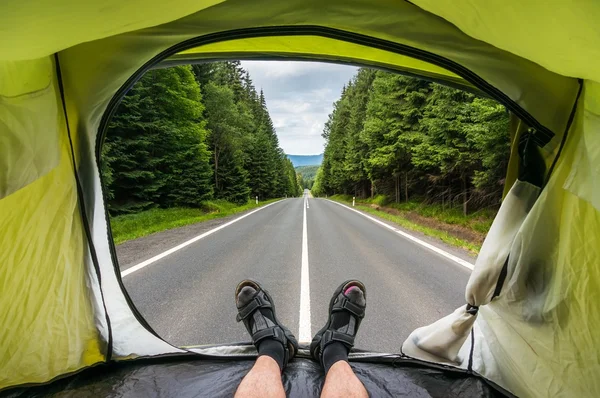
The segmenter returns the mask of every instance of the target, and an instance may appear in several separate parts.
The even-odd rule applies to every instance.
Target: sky
[[[342,88],[353,76],[357,71],[356,67],[341,65],[312,62],[280,61],[242,61],[242,66],[249,72],[257,91],[263,89],[268,109],[274,124],[281,146],[286,154],[303,155],[321,154],[324,149],[324,140],[321,135],[325,123],[333,108],[333,103],[339,99]]]

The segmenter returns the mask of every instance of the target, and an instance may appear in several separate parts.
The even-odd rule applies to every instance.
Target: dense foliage
[[[298,180],[301,187],[307,189],[312,189],[312,188],[316,174],[320,166],[299,166],[295,168],[298,175]]]
[[[103,151],[102,173],[107,190],[111,214],[130,213],[156,207],[202,207],[206,201],[214,198],[242,204],[257,196],[262,200],[277,197],[301,195],[301,191],[294,168],[281,149],[262,93],[257,93],[248,73],[242,69],[239,62],[220,62],[218,63],[175,67],[152,70],[145,74],[126,95],[117,110],[109,126]]]
[[[336,103],[322,134],[327,142],[322,165],[318,172],[312,189],[314,194],[349,194],[360,198],[382,194],[397,202],[415,198],[430,203],[434,202],[451,205],[462,204],[465,214],[472,209],[497,205],[500,201],[509,153],[509,115],[504,107],[491,99],[482,98],[470,93],[415,78],[361,68],[353,79],[343,90],[340,98]]]

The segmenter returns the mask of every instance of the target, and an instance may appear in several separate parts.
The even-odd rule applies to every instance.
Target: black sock
[[[257,347],[257,349],[259,356],[264,355],[271,357],[277,362],[281,370],[283,369],[285,350],[283,344],[279,341],[271,338],[267,338],[260,341]],[[265,320],[259,316],[255,317],[254,314],[248,318],[249,325],[251,329],[254,332],[260,328],[261,329],[275,325],[273,311],[269,308],[261,308],[258,310],[267,320],[265,325]],[[250,286],[245,286],[238,295],[237,299],[238,307],[242,307],[243,306],[253,299],[256,290]],[[261,322],[261,325],[255,325],[255,322]]]
[[[260,341],[257,349],[259,356],[264,355],[268,356],[275,360],[278,363],[280,370],[283,370],[284,359],[285,351],[282,342],[269,338],[267,338],[261,341]]]
[[[335,362],[342,361],[348,362],[349,349],[342,343],[340,342],[333,342],[326,346],[324,350],[322,355],[323,359],[323,364],[326,375]]]

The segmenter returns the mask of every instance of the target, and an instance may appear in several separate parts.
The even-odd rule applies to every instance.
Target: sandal
[[[330,301],[329,308],[329,317],[327,322],[323,328],[317,332],[312,341],[310,347],[310,352],[312,357],[324,366],[323,361],[322,354],[326,346],[334,342],[340,342],[346,346],[349,350],[353,347],[356,334],[362,320],[364,318],[366,305],[362,306],[350,301],[344,293],[352,286],[356,286],[361,289],[366,300],[366,290],[364,284],[357,280],[348,280],[340,285],[334,293]],[[351,315],[351,323],[353,318],[355,323],[352,327],[346,328],[345,331],[331,327],[332,319],[332,314],[340,311],[348,311]]]
[[[272,298],[268,292],[262,288],[258,282],[247,279],[239,283],[235,291],[235,299],[237,308],[237,299],[240,292],[244,287],[249,286],[256,290],[251,300],[246,304],[238,309],[238,313],[235,319],[239,322],[242,321],[252,338],[253,343],[258,349],[258,345],[263,339],[270,338],[282,343],[285,353],[283,367],[295,356],[298,350],[298,344],[296,339],[289,329],[279,322],[276,316],[274,302]],[[270,308],[273,314],[273,320],[263,315],[259,310],[261,308]],[[250,327],[249,320],[252,316],[254,320],[254,330]]]

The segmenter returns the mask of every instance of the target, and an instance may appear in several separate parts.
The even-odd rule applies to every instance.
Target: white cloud
[[[304,101],[295,101],[290,99],[289,101],[283,100],[277,100],[272,103],[268,104],[269,108],[276,112],[283,113],[283,112],[290,113],[299,113],[308,112],[311,107],[311,103]]]
[[[263,89],[268,108],[281,145],[285,152],[291,154],[315,154],[322,153],[324,146],[324,141],[321,135],[325,123],[333,108],[333,104],[340,96],[342,88],[352,77],[358,71],[356,67],[341,65],[312,62],[278,61],[242,61],[242,66],[248,70],[257,90]]]

